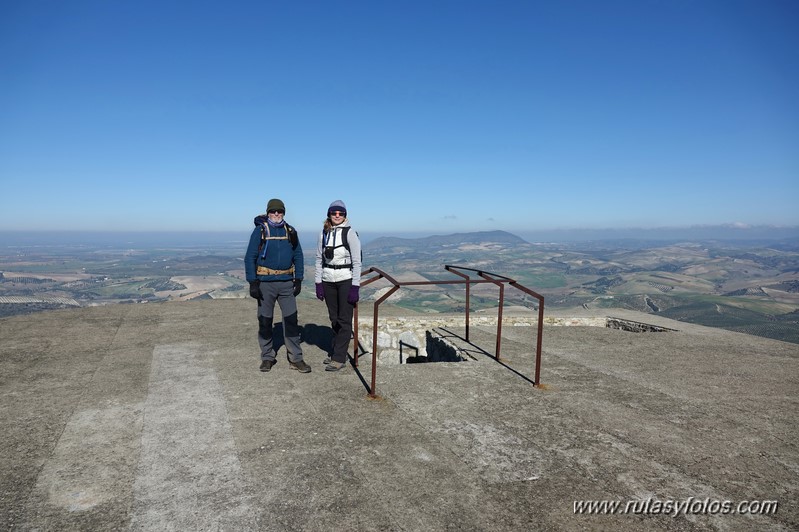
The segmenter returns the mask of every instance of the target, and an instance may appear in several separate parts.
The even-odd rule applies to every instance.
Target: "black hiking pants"
[[[347,279],[342,281],[333,283],[329,282],[323,282],[324,294],[333,333],[333,351],[331,358],[336,362],[347,363],[348,350],[353,331],[352,325],[354,305],[347,301],[350,288],[352,284],[352,279]]]

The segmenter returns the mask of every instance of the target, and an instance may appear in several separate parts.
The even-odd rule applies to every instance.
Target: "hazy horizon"
[[[199,247],[212,245],[233,248],[246,247],[252,228],[240,231],[128,231],[118,230],[96,231],[8,231],[0,230],[0,247],[75,246],[100,246],[118,248],[130,248],[159,246],[182,247]],[[799,239],[799,227],[760,226],[746,227],[725,225],[715,226],[636,228],[573,229],[516,231],[490,230],[484,232],[501,231],[515,235],[531,243],[544,242],[583,242],[625,240],[654,241],[751,241],[774,242]],[[413,239],[482,232],[478,231],[430,232],[398,232],[358,231],[362,241],[366,244],[378,238],[387,237]],[[303,247],[308,248],[315,245],[319,229],[298,229]]]

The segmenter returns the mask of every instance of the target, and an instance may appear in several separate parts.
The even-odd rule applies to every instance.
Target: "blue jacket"
[[[304,262],[302,249],[298,237],[296,241],[296,247],[293,247],[287,229],[297,232],[286,222],[283,227],[273,227],[267,225],[267,214],[257,216],[254,220],[255,227],[250,237],[244,260],[245,264],[245,274],[247,282],[260,281],[282,281],[296,279],[302,280],[304,275]],[[288,270],[294,265],[294,273],[270,274],[258,274],[259,267],[275,270]],[[270,238],[265,241],[261,248],[262,230],[264,235],[268,234]]]

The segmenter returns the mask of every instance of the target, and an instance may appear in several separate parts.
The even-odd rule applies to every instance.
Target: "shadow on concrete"
[[[274,324],[272,333],[273,349],[276,354],[278,351],[285,343],[284,327],[282,321]]]
[[[329,354],[332,353],[333,347],[333,332],[331,326],[322,326],[312,323],[301,326],[301,338],[304,343],[318,347],[321,350]]]
[[[301,337],[303,342],[307,344],[312,345],[325,352],[330,356],[333,351],[333,329],[329,326],[322,326],[310,323],[303,326],[301,330]],[[371,389],[368,383],[356,365],[356,361],[352,354],[348,354],[348,361],[368,393],[371,393]],[[367,353],[359,342],[358,347],[360,352],[356,355],[358,359]]]
[[[348,356],[348,360],[354,371],[369,395],[372,395],[371,387],[361,372],[359,367],[355,365],[355,361],[352,356]]]
[[[494,355],[474,344],[458,334],[450,330],[443,327],[439,327],[440,330],[445,332],[452,337],[456,338],[474,348],[474,351],[470,350],[463,350],[470,354],[477,353],[491,359],[493,361],[507,369],[521,378],[534,385],[535,385],[535,381],[521,373],[501,360],[497,360]]]

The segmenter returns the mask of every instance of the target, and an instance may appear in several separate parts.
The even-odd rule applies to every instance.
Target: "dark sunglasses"
[[[329,216],[346,216],[346,211],[329,211]]]
[[[268,211],[268,214],[283,214],[286,212],[282,209],[274,209]]]

